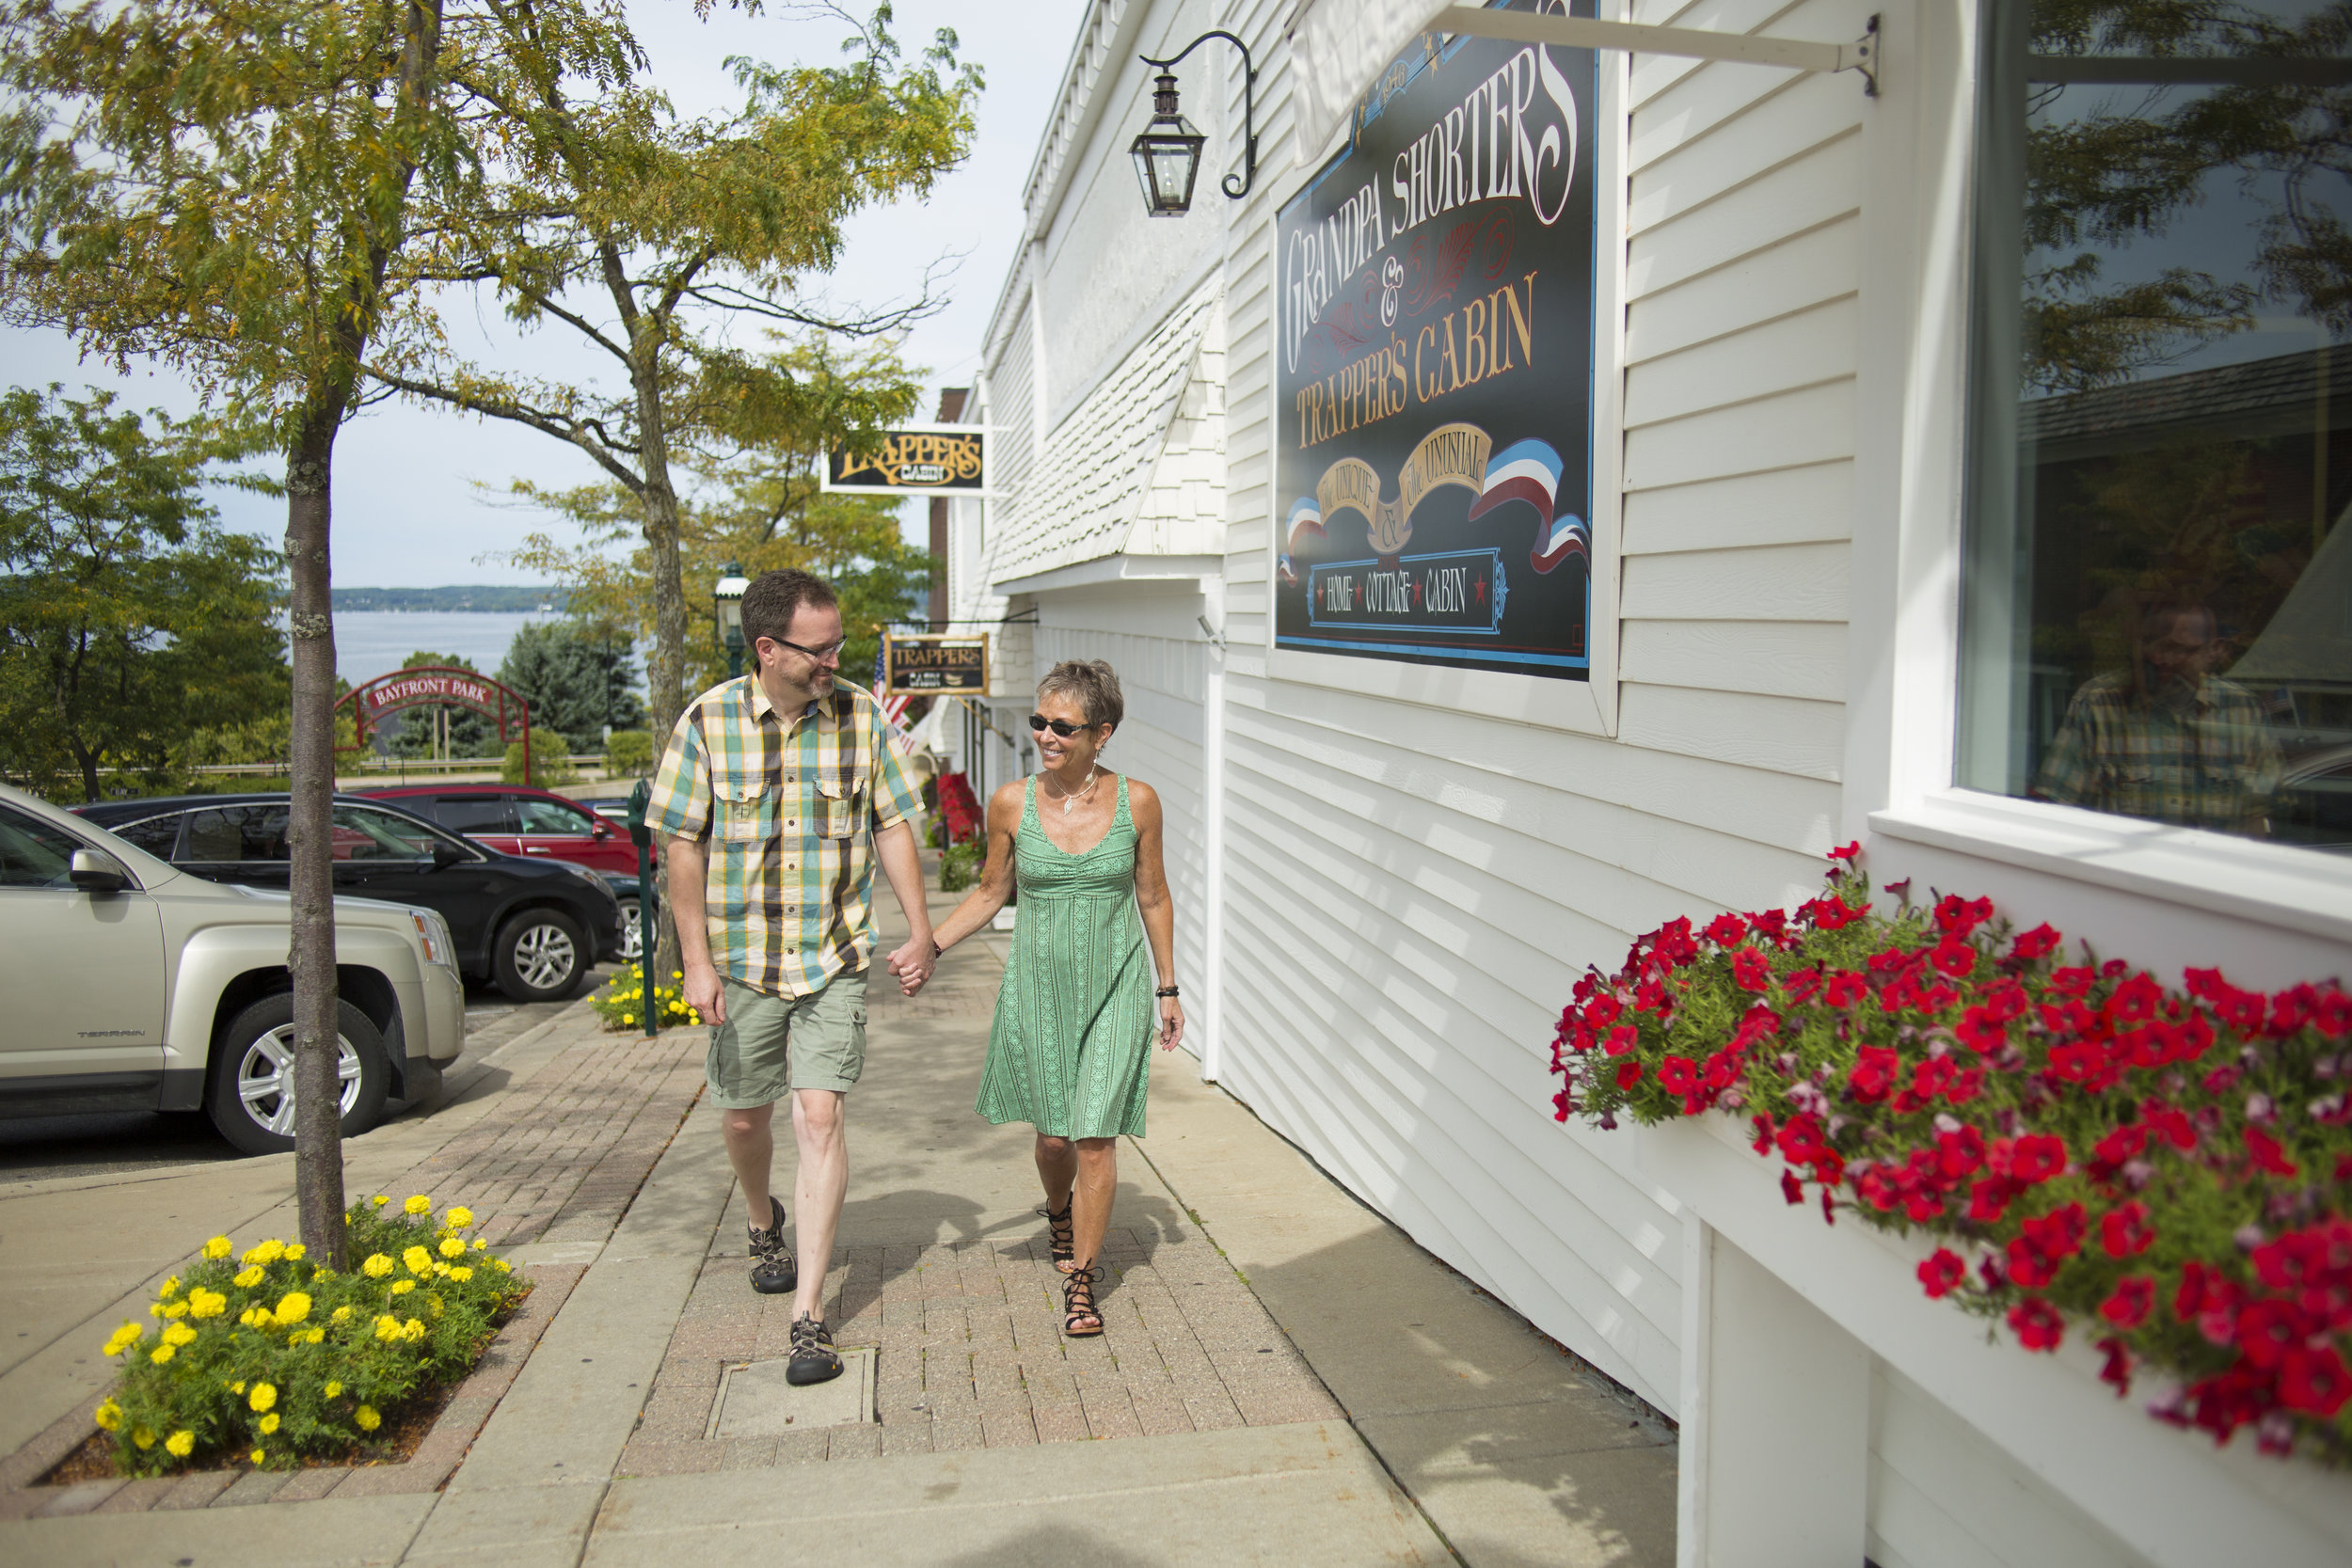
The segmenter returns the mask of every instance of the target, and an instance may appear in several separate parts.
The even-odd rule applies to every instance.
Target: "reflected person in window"
[[[2242,834],[2266,834],[2265,813],[2279,776],[2280,753],[2259,700],[2246,689],[2210,673],[2228,649],[2211,610],[2201,604],[2173,602],[2152,607],[2142,615],[2130,669],[2098,674],[2078,689],[2042,762],[2036,793],[2049,800],[2122,816]]]

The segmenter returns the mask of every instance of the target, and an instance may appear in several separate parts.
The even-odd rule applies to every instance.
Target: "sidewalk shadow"
[[[938,1560],[940,1568],[1161,1568],[1167,1558],[1140,1556],[1100,1534],[1079,1526],[1056,1522],[1042,1525],[1018,1539]]]

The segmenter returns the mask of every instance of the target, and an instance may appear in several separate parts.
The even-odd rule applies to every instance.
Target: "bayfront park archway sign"
[[[413,706],[446,705],[466,708],[495,721],[501,747],[519,736],[522,747],[523,784],[532,784],[532,761],[528,702],[519,693],[492,678],[461,667],[420,667],[395,672],[355,687],[338,700],[338,707],[349,704],[355,716],[355,743],[339,751],[367,749],[372,730],[391,715]]]

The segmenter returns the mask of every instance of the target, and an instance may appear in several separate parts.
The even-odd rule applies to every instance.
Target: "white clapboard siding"
[[[1419,1240],[1553,1335],[1669,1411],[1677,1407],[1678,1218],[1608,1137],[1552,1122],[1548,1068],[1551,1024],[1582,964],[1616,965],[1630,936],[1677,915],[1783,901],[1814,889],[1839,810],[1853,415],[1859,99],[1854,84],[1749,68],[1680,65],[1643,77],[1629,165],[1621,725],[1615,739],[1552,731],[1272,678],[1265,650],[1273,392],[1273,207],[1261,196],[1227,214],[1226,883],[1225,1079],[1237,1094]],[[1261,50],[1257,104],[1269,144],[1289,131],[1291,81],[1279,2],[1231,6],[1226,22]],[[1692,25],[1803,24],[1791,36],[1836,36],[1845,7],[1691,7]]]

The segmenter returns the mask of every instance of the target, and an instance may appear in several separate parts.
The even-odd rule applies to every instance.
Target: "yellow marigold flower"
[[[150,1304],[148,1310],[151,1317],[160,1319],[163,1315],[164,1303],[158,1302]]]
[[[461,1230],[467,1228],[473,1223],[475,1216],[469,1208],[462,1206],[452,1206],[445,1214],[445,1222],[452,1230]]]
[[[258,1447],[251,1450],[249,1457],[252,1464],[257,1467],[262,1465],[265,1462],[266,1457],[263,1449]]]
[[[126,1320],[104,1342],[102,1353],[107,1356],[115,1356],[139,1341],[143,1336],[143,1327],[134,1322]]]
[[[390,1274],[395,1266],[391,1259],[384,1254],[378,1253],[370,1256],[361,1265],[361,1272],[370,1278],[381,1278]]]
[[[284,1243],[277,1239],[268,1239],[245,1252],[239,1260],[248,1264],[269,1265],[285,1256],[286,1250]]]
[[[194,1445],[194,1433],[187,1429],[174,1432],[163,1440],[167,1452],[175,1457],[185,1458],[192,1452]]]
[[[241,1289],[249,1289],[259,1284],[265,1276],[264,1271],[259,1264],[247,1267],[232,1276],[232,1284]]]
[[[415,1318],[410,1318],[404,1327],[403,1338],[412,1342],[425,1338],[429,1331],[423,1322]]]
[[[413,1245],[404,1250],[402,1260],[414,1275],[422,1275],[430,1271],[431,1253],[421,1245]]]
[[[258,1430],[264,1435],[275,1434],[280,1424],[280,1418],[276,1412],[264,1416],[258,1424]]]
[[[352,1307],[343,1306],[336,1308],[329,1318],[331,1322],[338,1324],[347,1322],[354,1315]]]
[[[163,1331],[162,1338],[165,1346],[178,1346],[193,1342],[198,1337],[197,1332],[183,1323],[174,1322],[167,1324]]]
[[[216,1317],[225,1313],[227,1299],[226,1294],[199,1287],[191,1290],[188,1304],[188,1316],[197,1319]]]
[[[174,1301],[165,1305],[163,1316],[167,1321],[176,1321],[189,1315],[189,1303],[184,1301]]]
[[[380,1208],[386,1205],[389,1200],[387,1195],[378,1194],[373,1196],[370,1202],[375,1207]]]
[[[289,1325],[305,1321],[309,1317],[312,1304],[311,1299],[306,1292],[293,1291],[282,1298],[274,1313],[275,1321],[281,1325]]]
[[[283,1250],[283,1257],[290,1261],[300,1261],[306,1257],[307,1247],[302,1243],[289,1243]]]
[[[246,1392],[246,1385],[245,1381],[240,1380],[228,1385],[230,1391],[233,1394],[242,1396]]]
[[[378,1315],[374,1324],[374,1335],[380,1340],[391,1340],[400,1333],[401,1327],[399,1320],[391,1314]]]
[[[471,1243],[473,1249],[479,1251],[486,1249],[486,1238],[477,1236]]]
[[[256,1412],[267,1412],[277,1403],[278,1392],[274,1385],[263,1382],[255,1385],[248,1399],[249,1407]]]
[[[314,1327],[310,1332],[308,1338],[309,1342],[314,1345],[322,1343],[326,1336],[324,1328]]]
[[[490,1261],[501,1273],[512,1274],[511,1265],[505,1259],[495,1259]]]
[[[449,1272],[449,1277],[455,1281],[462,1283],[470,1279],[473,1272],[469,1266],[453,1266]]]
[[[253,1326],[256,1320],[257,1312],[256,1308],[249,1307],[242,1311],[238,1320],[241,1325]]]
[[[373,1432],[381,1425],[381,1417],[372,1406],[362,1404],[354,1412],[354,1422],[362,1432]]]
[[[135,1429],[132,1434],[132,1440],[137,1448],[143,1450],[151,1449],[157,1440],[157,1435],[151,1429],[142,1426]]]
[[[119,1431],[122,1421],[122,1413],[119,1404],[110,1398],[102,1402],[94,1410],[94,1419],[101,1429],[110,1432]]]
[[[181,1285],[181,1279],[176,1275],[167,1277],[159,1289],[158,1293],[159,1298],[167,1301],[176,1294]]]
[[[342,1390],[342,1384],[336,1380],[331,1380],[324,1385],[323,1391],[326,1398],[332,1399],[338,1397]]]
[[[632,1024],[636,1022],[635,1018],[633,1014],[625,1013],[621,1015],[620,1022],[626,1025]]]
[[[463,1240],[453,1235],[442,1241],[437,1249],[443,1258],[454,1258],[462,1256],[467,1248]]]
[[[393,1283],[389,1290],[391,1294],[398,1295],[407,1293],[416,1289],[416,1280],[409,1278],[403,1278]]]
[[[176,1354],[177,1345],[170,1343],[158,1344],[150,1354],[149,1358],[153,1364],[164,1364],[173,1359]]]
[[[231,1250],[232,1244],[229,1237],[225,1235],[217,1235],[206,1242],[202,1255],[207,1259],[218,1259],[227,1257]]]
[[[406,1199],[404,1205],[405,1212],[411,1215],[421,1215],[429,1212],[433,1205],[429,1197],[421,1194],[412,1196]]]

